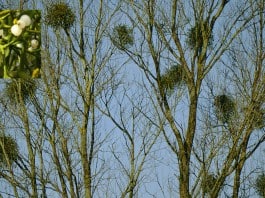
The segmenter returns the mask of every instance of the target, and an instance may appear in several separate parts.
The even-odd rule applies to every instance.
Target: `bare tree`
[[[113,78],[114,73],[109,73],[108,65],[114,49],[111,45],[103,45],[108,40],[105,34],[113,16],[119,7],[119,2],[110,3],[102,0],[96,3],[81,0],[70,5],[60,2],[50,3],[44,2],[42,6],[46,9],[43,15],[43,27],[44,33],[42,37],[43,46],[42,55],[43,60],[42,77],[39,84],[35,93],[28,96],[26,101],[22,93],[20,80],[15,86],[19,88],[15,90],[14,104],[4,98],[9,97],[3,93],[3,108],[7,105],[7,110],[12,122],[5,123],[10,134],[16,129],[22,140],[22,150],[16,168],[17,174],[10,172],[14,177],[14,181],[9,179],[9,173],[4,178],[16,187],[15,196],[20,197],[25,193],[30,197],[50,197],[54,192],[57,196],[68,197],[93,197],[102,179],[106,165],[105,159],[101,160],[98,151],[102,147],[104,140],[108,135],[101,134],[96,125],[100,123],[101,118],[96,109],[96,100],[99,95]]]
[[[160,136],[163,123],[157,124],[155,114],[148,103],[149,101],[145,99],[148,92],[149,91],[136,84],[138,88],[134,94],[132,87],[134,84],[130,82],[130,88],[124,89],[126,87],[121,87],[115,92],[111,91],[108,98],[105,97],[107,94],[102,94],[102,103],[106,106],[102,110],[106,116],[110,119],[118,130],[113,130],[116,134],[117,143],[113,143],[110,148],[114,157],[117,162],[118,170],[117,176],[118,180],[116,182],[120,190],[120,197],[136,197],[140,196],[139,189],[142,189],[146,180],[150,175],[151,170],[147,167],[154,163],[150,158],[153,152],[154,152],[152,148],[155,147],[157,140]],[[112,102],[108,100],[109,97],[114,98]],[[122,141],[118,139],[125,139]]]
[[[245,1],[235,2],[223,0],[224,1],[192,1],[188,2],[184,1],[161,2],[151,0],[143,2],[127,1],[129,5],[125,12],[137,32],[137,38],[138,42],[133,49],[126,49],[124,50],[131,59],[141,68],[154,91],[157,100],[155,108],[159,108],[167,120],[174,137],[170,136],[169,132],[165,133],[166,141],[178,160],[178,166],[179,172],[178,181],[180,197],[190,197],[194,194],[190,190],[190,185],[195,185],[190,181],[191,165],[197,156],[193,154],[194,144],[194,138],[202,133],[198,131],[200,123],[198,120],[200,115],[199,108],[201,105],[200,97],[203,93],[205,77],[211,75],[217,66],[223,59],[237,37],[245,30],[256,15],[265,11],[260,11],[252,2]],[[209,174],[209,178],[204,181],[213,180],[215,184],[207,190],[211,197],[217,197],[221,190],[227,177],[231,175],[235,170],[233,197],[239,196],[238,195],[240,173],[244,164],[247,155],[246,153],[249,137],[253,130],[253,125],[249,123],[250,113],[246,115],[239,128],[234,125],[226,124],[233,113],[230,113],[235,108],[231,99],[224,94],[217,98],[215,102],[219,104],[224,100],[231,103],[224,108],[230,110],[230,112],[222,112],[224,125],[225,129],[229,131],[237,134],[232,141],[223,160],[219,165],[218,176]],[[187,117],[181,118],[177,116],[178,112],[172,107],[171,101],[174,94],[181,90],[180,85],[184,83],[187,95],[186,100]],[[210,154],[212,158],[218,156],[219,149],[215,148]],[[183,133],[179,124],[183,122],[182,126],[186,126]],[[199,158],[199,163],[204,165],[205,161]],[[262,138],[258,140],[257,147],[262,142]],[[230,20],[222,20],[223,17],[228,17]],[[249,152],[248,157],[253,153]],[[262,83],[262,79],[258,82]],[[177,144],[173,144],[176,140]]]
[[[111,1],[79,0],[68,4],[63,1],[20,1],[20,8],[44,8],[42,34],[42,60],[41,79],[31,81],[20,79],[13,80],[7,83],[1,95],[0,106],[2,118],[1,123],[0,158],[4,163],[0,171],[1,182],[7,187],[0,190],[2,195],[20,197],[102,197],[140,197],[143,191],[154,197],[145,186],[152,176],[157,177],[157,185],[165,197],[179,195],[184,198],[195,197],[209,197],[250,195],[244,180],[256,170],[244,170],[246,164],[261,146],[264,140],[264,1],[194,0],[189,1],[179,0],[167,1],[157,0],[135,1],[131,0]],[[164,163],[157,160],[163,153],[159,147],[165,143],[167,147],[169,165],[175,172],[166,179],[168,183],[163,183],[155,166]],[[3,140],[13,142],[14,151],[19,151],[12,158]],[[170,183],[168,193],[165,186]]]

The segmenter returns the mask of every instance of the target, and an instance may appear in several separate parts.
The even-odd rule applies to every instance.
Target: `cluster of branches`
[[[2,118],[0,124],[0,184],[4,186],[0,192],[1,196],[28,197],[117,197],[141,197],[145,194],[155,197],[179,196],[183,198],[228,196],[233,197],[250,196],[255,193],[264,197],[264,174],[256,164],[252,164],[253,169],[245,169],[262,147],[265,139],[264,130],[265,77],[264,72],[264,22],[265,0],[250,1],[204,0],[194,1],[157,1],[153,0],[139,1],[126,0],[114,1],[99,0],[101,1],[80,0],[69,4],[62,1],[48,3],[44,0],[39,4],[46,9],[43,13],[42,60],[41,79],[32,81],[17,79],[6,83],[0,98],[0,107]],[[21,6],[37,6],[37,2],[22,1]],[[167,176],[161,177],[159,170],[166,164]],[[253,39],[246,40],[244,35],[248,35]]]

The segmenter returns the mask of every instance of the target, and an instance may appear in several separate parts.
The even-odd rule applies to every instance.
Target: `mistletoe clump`
[[[25,103],[29,101],[29,99],[33,97],[35,93],[37,88],[36,81],[32,80],[19,79],[15,80],[15,79],[6,84],[5,90],[5,94],[6,96],[12,104],[16,104],[22,101],[23,102]]]
[[[167,70],[166,71],[161,77],[161,85],[163,89],[167,91],[171,91],[175,88],[186,83],[186,77],[184,69],[182,66],[177,64],[172,66]]]
[[[113,36],[113,44],[117,47],[121,49],[124,49],[132,45],[133,45],[134,41],[133,32],[133,28],[131,28],[126,25],[119,25],[114,28],[112,38]]]
[[[265,110],[263,109],[259,109],[255,110],[252,114],[253,118],[253,125],[256,129],[260,129],[264,127],[265,119]]]
[[[264,127],[265,125],[265,110],[262,101],[258,101],[254,100],[248,105],[249,106],[244,108],[245,114],[247,116],[251,115],[250,116],[251,119],[247,119],[252,121],[251,122],[251,123],[254,129],[260,129]]]
[[[188,46],[192,49],[194,49],[198,51],[201,51],[203,44],[204,40],[207,39],[208,39],[208,45],[212,45],[211,44],[213,40],[213,37],[212,32],[207,22],[196,22],[194,26],[193,27],[189,29],[188,34],[187,42]]]
[[[210,193],[214,186],[217,180],[216,176],[215,175],[211,173],[207,173],[205,177],[206,178],[203,178],[202,182],[201,186],[202,184],[202,188],[205,193]]]
[[[256,178],[255,187],[256,191],[261,197],[265,198],[265,175],[264,173],[260,175]]]
[[[50,26],[54,28],[59,28],[68,29],[74,24],[75,20],[75,15],[72,10],[69,6],[68,4],[61,2],[53,3],[47,7],[47,14],[45,18],[46,23]]]
[[[233,99],[227,95],[223,94],[215,97],[214,104],[216,109],[217,117],[220,120],[224,123],[226,123],[231,120],[231,119],[235,112],[235,104]]]
[[[18,146],[16,142],[12,137],[1,134],[0,137],[0,162],[1,166],[7,166],[8,164],[12,165],[11,164],[18,159],[19,152],[18,151]]]

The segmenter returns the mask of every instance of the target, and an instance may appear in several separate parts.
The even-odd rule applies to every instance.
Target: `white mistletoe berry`
[[[19,20],[18,19],[17,24],[21,29],[24,29],[26,25],[25,21],[23,20]]]
[[[31,23],[31,18],[27,15],[22,15],[19,20],[20,21],[21,20],[25,22],[25,26],[29,26]]]
[[[21,48],[22,49],[23,48],[23,44],[21,43],[17,43],[16,46],[17,48]]]
[[[31,48],[30,46],[28,49],[29,52],[32,52],[33,50],[32,46]]]
[[[31,46],[34,50],[35,49],[37,48],[39,44],[38,40],[34,39],[32,39],[31,42]]]
[[[22,33],[22,28],[18,26],[20,25],[16,24],[11,27],[11,31],[13,35],[18,36]]]

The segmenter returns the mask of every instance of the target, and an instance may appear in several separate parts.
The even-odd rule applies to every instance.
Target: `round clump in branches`
[[[17,79],[16,81],[15,79],[10,82],[6,84],[5,90],[5,94],[6,96],[12,104],[16,104],[22,101],[23,102],[25,103],[28,102],[31,97],[34,96],[35,93],[37,88],[36,82],[37,81],[33,80]]]
[[[134,41],[133,30],[133,28],[131,28],[126,25],[119,25],[115,27],[113,31],[112,38],[113,44],[120,49],[124,49],[133,45]]]
[[[234,115],[235,111],[235,104],[232,98],[227,95],[224,94],[216,96],[214,100],[214,104],[216,109],[217,118],[224,123],[227,123],[231,118]]]
[[[262,197],[265,198],[265,174],[263,173],[256,178],[255,187],[257,194]]]
[[[204,40],[207,39],[208,39],[208,45],[211,45],[213,40],[213,37],[211,29],[209,26],[208,22],[204,21],[205,22],[199,21],[198,22],[197,21],[193,27],[189,29],[188,34],[187,42],[188,46],[192,49],[196,49],[199,53],[201,51],[203,44]]]
[[[256,129],[260,129],[264,127],[265,121],[265,110],[263,109],[257,109],[259,110],[255,110],[252,114],[253,118],[253,125]]]
[[[184,69],[181,65],[177,64],[172,66],[168,69],[166,71],[161,77],[161,84],[162,88],[166,91],[171,91],[175,89],[177,87],[186,83],[186,77]]]
[[[6,165],[11,164],[18,159],[19,152],[18,151],[18,146],[16,142],[12,137],[4,135],[5,134],[0,134],[0,162],[1,166],[8,166]]]
[[[63,2],[55,2],[57,3],[52,3],[48,6],[47,7],[47,13],[45,17],[45,21],[47,24],[48,25],[54,28],[59,28],[68,29],[74,24],[75,20],[75,15],[74,13],[68,4]]]
[[[205,177],[203,178],[201,186],[203,190],[206,194],[209,193],[210,193],[214,186],[217,180],[216,176],[214,174],[210,173],[206,173]]]

